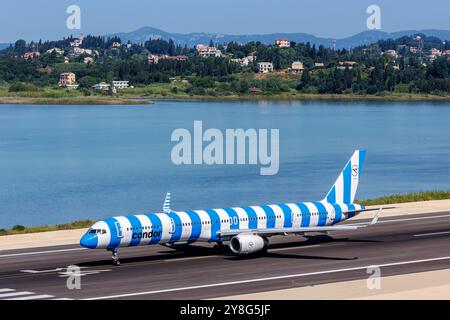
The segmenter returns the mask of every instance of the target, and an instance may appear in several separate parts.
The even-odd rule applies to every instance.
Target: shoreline
[[[54,98],[36,97],[26,97],[14,96],[0,97],[0,105],[12,104],[17,105],[23,105],[27,104],[38,105],[143,105],[154,104],[153,100],[192,101],[215,101],[220,102],[235,101],[319,101],[368,102],[441,102],[443,103],[450,102],[450,95],[446,96],[440,96],[428,94],[399,94],[377,95],[330,94],[300,94],[292,93],[268,95],[261,94],[249,95],[210,96],[194,95],[168,94],[136,95],[125,93],[117,97],[91,96],[86,97],[82,96]]]
[[[130,98],[137,99],[153,99],[162,100],[185,101],[351,101],[355,101],[404,102],[450,102],[450,96],[422,95],[400,95],[396,94],[383,96],[371,95],[331,94],[286,94],[284,95],[244,95],[240,96],[236,95],[226,96],[203,96],[193,95],[195,96],[165,95],[139,96],[129,96]]]
[[[0,97],[0,105],[146,105],[155,104],[150,100],[139,100],[131,98],[125,97],[112,98],[98,97],[78,97],[56,98],[28,97]]]

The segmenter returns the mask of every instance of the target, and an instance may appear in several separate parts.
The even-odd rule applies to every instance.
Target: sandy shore
[[[80,230],[70,230],[46,232],[42,233],[26,234],[2,236],[0,238],[0,250],[10,250],[54,246],[78,244],[81,236],[87,229],[82,229]],[[382,217],[389,217],[422,214],[443,212],[450,211],[450,200],[440,200],[436,201],[430,201],[410,203],[397,204],[385,206],[386,207],[397,207],[394,209],[386,210],[382,212]],[[373,212],[367,212],[356,217],[351,221],[357,221],[363,219],[369,219],[373,217],[375,213]]]

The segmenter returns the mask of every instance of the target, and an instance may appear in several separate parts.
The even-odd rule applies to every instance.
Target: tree
[[[15,54],[20,55],[24,54],[25,53],[27,49],[27,45],[25,40],[20,39],[15,42],[14,49]]]
[[[176,50],[174,42],[172,39],[170,39],[168,45],[168,53],[170,56],[174,56],[176,54]]]
[[[87,88],[89,89],[97,83],[100,82],[100,79],[90,76],[86,76],[79,79],[78,82],[80,86],[80,88]]]

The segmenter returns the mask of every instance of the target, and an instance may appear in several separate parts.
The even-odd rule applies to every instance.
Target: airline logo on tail
[[[366,154],[366,150],[356,150],[342,172],[341,173],[324,200],[329,203],[340,203],[351,204],[354,202],[356,193],[358,187],[361,171]]]

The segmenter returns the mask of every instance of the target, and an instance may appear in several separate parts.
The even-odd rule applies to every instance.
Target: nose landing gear
[[[118,254],[118,250],[116,249],[110,249],[110,250],[112,253],[113,264],[116,266],[120,266],[120,262]]]

